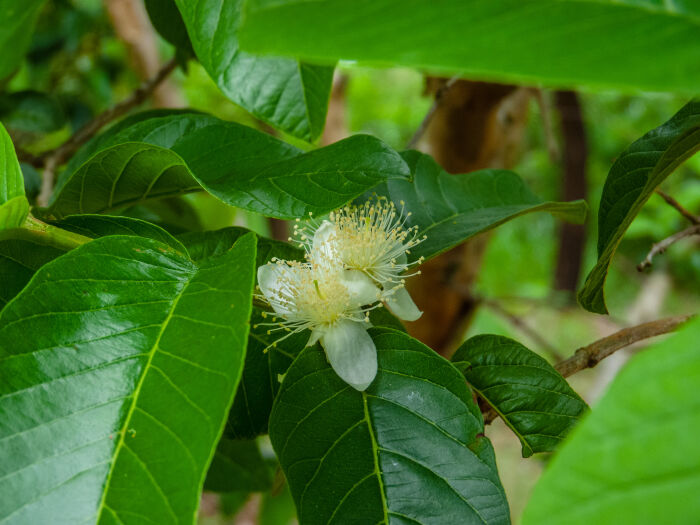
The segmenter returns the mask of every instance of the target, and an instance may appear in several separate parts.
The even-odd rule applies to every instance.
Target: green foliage
[[[241,30],[241,41],[244,50],[294,56],[321,61],[344,59],[358,60],[365,64],[410,66],[442,74],[529,84],[544,82],[552,86],[581,85],[692,92],[700,79],[697,61],[699,49],[700,7],[695,3],[671,4],[633,0],[618,2],[593,0],[524,2],[517,0],[490,2],[455,0],[433,3],[416,0],[364,0],[352,2],[329,0],[323,2],[252,0],[246,4],[245,22]]]
[[[529,457],[535,452],[553,452],[586,410],[586,404],[573,390],[559,373],[541,357],[516,341],[504,337],[492,335],[479,335],[469,339],[459,348],[451,359],[457,368],[462,371],[471,387],[494,408],[521,441],[523,457]]]
[[[62,181],[47,212],[58,217],[69,214],[103,212],[154,198],[177,195],[203,188],[227,204],[281,218],[301,217],[309,213],[322,214],[341,206],[387,179],[409,177],[408,168],[398,154],[373,136],[356,135],[329,146],[305,153],[288,144],[253,129],[205,115],[180,113],[130,122],[107,131],[105,135],[86,145],[88,160]]]
[[[3,51],[0,61],[0,80],[13,73],[20,64],[30,44],[32,32],[44,0],[29,0],[21,3],[14,0],[0,0],[0,18],[3,22],[3,28],[0,32],[0,47]]]
[[[175,522],[190,519],[197,507],[201,484],[241,373],[250,307],[248,300],[253,280],[255,240],[252,234],[241,239],[227,254],[197,265],[169,247],[153,240],[115,236],[92,241],[41,268],[25,291],[1,311],[0,322],[3,394],[0,409],[3,415],[2,482],[3,504],[0,514],[17,522],[45,522],[60,514],[63,520],[77,522],[89,519],[129,519],[134,513],[156,522]],[[196,343],[204,337],[213,344],[205,349]],[[208,303],[215,308],[202,309]]]
[[[238,441],[222,438],[218,444],[204,484],[204,489],[217,492],[254,491],[262,491],[270,489],[272,485],[272,475],[269,467],[262,456],[255,441]]]
[[[24,178],[17,159],[11,139],[4,127],[0,124],[0,161],[0,230],[22,226],[29,210],[29,205],[24,192]]]
[[[607,313],[603,289],[609,265],[623,235],[641,208],[659,186],[676,168],[700,149],[700,101],[691,101],[667,122],[635,141],[617,160],[611,169],[603,189],[598,219],[598,262],[591,271],[579,296],[580,304],[590,311],[598,313]]]
[[[312,141],[319,137],[324,126],[334,68],[308,64],[296,60],[254,56],[239,49],[237,34],[240,23],[242,0],[230,0],[222,3],[217,0],[210,0],[194,3],[183,0],[176,0],[186,24],[198,59],[226,96],[262,120],[282,130],[305,140]]]
[[[318,348],[305,349],[287,372],[271,416],[270,436],[288,480],[301,522],[307,524],[356,521],[365,523],[429,521],[437,516],[443,523],[509,523],[508,507],[498,477],[490,441],[481,435],[484,423],[461,376],[448,362],[414,339],[393,330],[376,330],[371,332],[379,353],[379,373],[367,392],[358,392],[339,379]]]
[[[697,342],[700,335],[700,321],[694,320],[678,334],[639,355],[625,368],[595,409],[576,429],[555,457],[538,485],[523,517],[523,525],[580,524],[623,525],[645,523],[683,523],[700,512],[700,502],[696,496],[700,488],[700,452],[697,446],[697,434],[700,429],[700,414],[696,398],[688,393],[694,392],[700,379],[700,356],[697,351]]]
[[[585,202],[581,201],[564,203],[554,202],[544,202],[534,195],[514,173],[503,170],[483,170],[463,175],[448,175],[430,156],[407,150],[401,155],[410,167],[413,178],[411,182],[390,181],[375,190],[377,194],[385,196],[391,201],[404,206],[411,214],[407,221],[408,226],[418,226],[418,236],[426,235],[426,240],[412,250],[410,256],[414,261],[421,257],[431,258],[453,247],[478,233],[491,229],[509,220],[530,212],[547,211],[563,219],[579,223],[584,220],[587,209]]]

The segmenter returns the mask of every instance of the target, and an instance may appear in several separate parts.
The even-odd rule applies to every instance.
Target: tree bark
[[[419,149],[428,153],[449,173],[463,173],[486,168],[508,168],[513,166],[517,158],[524,131],[530,94],[527,89],[506,85],[460,80],[452,83],[449,89],[440,91],[447,79],[427,78],[427,91],[440,94],[440,100],[424,133],[417,145]],[[451,354],[475,312],[478,301],[467,293],[476,282],[489,235],[480,235],[460,246],[424,264],[421,277],[408,280],[408,288],[417,304],[425,312],[417,322],[407,323],[409,333],[443,355]]]
[[[555,94],[556,104],[560,117],[563,142],[563,177],[562,200],[566,201],[586,198],[586,166],[588,149],[580,101],[578,95],[572,91],[559,91]],[[569,291],[573,297],[577,289],[579,280],[585,243],[585,226],[563,223],[559,229],[559,251],[556,265],[554,289]]]

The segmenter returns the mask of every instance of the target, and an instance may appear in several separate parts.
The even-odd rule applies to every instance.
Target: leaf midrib
[[[119,440],[116,444],[109,470],[103,490],[101,499],[96,516],[96,523],[99,523],[103,510],[107,508],[106,499],[119,454],[125,445],[125,436],[133,415],[137,407],[138,398],[145,379],[150,371],[152,362],[167,327],[172,318],[179,301],[192,280],[193,275],[190,275],[173,301],[171,308],[162,324],[162,326],[151,349],[148,354],[148,359],[145,365],[141,376],[132,396],[132,401],[122,427],[119,432]],[[177,516],[174,512],[168,499],[164,496],[164,501],[169,511],[177,523]]]

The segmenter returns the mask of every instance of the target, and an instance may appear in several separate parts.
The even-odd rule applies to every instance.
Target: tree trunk
[[[530,94],[527,89],[514,86],[459,80],[440,93],[439,102],[425,133],[418,143],[419,149],[431,154],[446,171],[452,173],[465,173],[484,168],[511,168],[516,161],[525,126]],[[476,280],[488,239],[488,234],[475,237],[464,244],[424,264],[421,277],[408,280],[408,288],[417,304],[425,312],[417,322],[407,323],[409,333],[443,355],[449,356],[459,342],[476,309],[477,301],[470,292]],[[428,78],[427,90],[435,94],[446,83],[446,79]]]

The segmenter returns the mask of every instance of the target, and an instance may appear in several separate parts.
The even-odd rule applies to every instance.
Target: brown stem
[[[672,197],[661,190],[657,189],[656,192],[659,195],[670,205],[678,211],[681,215],[687,219],[690,223],[695,225],[700,224],[700,217],[696,216],[687,210],[676,200]]]
[[[594,367],[601,361],[615,352],[639,341],[675,331],[678,327],[694,316],[689,314],[652,321],[624,329],[576,350],[571,357],[555,365],[555,369],[564,377],[568,377],[582,370]],[[485,424],[491,423],[499,415],[492,409],[484,413]]]
[[[664,252],[673,244],[681,239],[695,235],[700,235],[700,224],[695,224],[659,242],[654,244],[644,260],[637,266],[637,270],[641,272],[652,265],[653,257]]]

